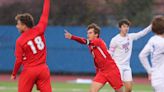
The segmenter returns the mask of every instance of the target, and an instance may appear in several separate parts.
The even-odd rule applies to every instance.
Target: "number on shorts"
[[[38,50],[43,50],[45,45],[44,44],[40,36],[37,36],[34,40],[34,41],[37,46]],[[37,52],[36,48],[32,40],[28,41],[27,43],[30,47],[33,53],[34,54],[38,53]]]

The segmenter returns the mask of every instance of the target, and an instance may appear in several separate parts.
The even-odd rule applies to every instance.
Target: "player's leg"
[[[122,88],[118,89],[115,89],[115,92],[123,92]]]
[[[94,81],[93,81],[91,85],[90,92],[99,92],[99,91],[104,85],[104,84]]]
[[[123,71],[121,67],[118,67],[120,72],[121,80],[122,82],[123,76]],[[122,86],[121,88],[115,89],[115,92],[123,92]]]
[[[125,88],[125,92],[132,92],[132,75],[131,68],[127,69],[123,72],[123,80]]]
[[[106,76],[108,80],[108,82],[112,87],[115,91],[116,92],[123,92],[122,88],[123,84],[122,79],[121,81],[121,76],[119,70],[114,71],[107,74],[109,75]]]
[[[100,72],[98,72],[94,78],[90,88],[90,92],[99,92],[99,91],[104,85],[107,81],[107,80],[104,75]]]
[[[34,73],[33,75],[31,71],[24,69],[20,75],[18,83],[18,92],[31,92],[35,82],[35,77]]]
[[[40,90],[40,92],[52,92],[51,84],[50,79],[50,72],[48,68],[48,66],[42,66],[44,67],[40,68],[40,72],[41,71],[39,75],[38,76],[37,83],[36,81],[37,89]]]
[[[125,91],[126,92],[132,92],[132,81],[124,81]]]

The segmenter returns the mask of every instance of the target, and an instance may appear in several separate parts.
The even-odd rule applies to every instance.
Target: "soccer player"
[[[100,29],[97,25],[93,23],[94,24],[90,24],[87,29],[87,33],[88,39],[83,38],[76,36],[73,35],[66,31],[65,34],[65,38],[69,39],[74,40],[82,44],[88,45],[89,49],[93,56],[95,65],[96,67],[96,76],[95,76],[93,81],[91,85],[90,92],[99,92],[99,91],[104,85],[107,82],[111,85],[116,92],[122,92],[122,83],[121,78],[118,67],[116,65],[114,61],[111,57],[109,53],[105,43],[104,42],[100,37],[99,39],[100,33]]]
[[[11,79],[15,79],[16,77],[16,75],[21,65],[23,65],[23,69],[20,75],[18,85],[18,92],[31,92],[34,85],[35,83],[36,85],[38,90],[40,90],[40,92],[52,92],[50,81],[50,72],[48,67],[46,63],[46,57],[47,53],[45,40],[44,33],[46,29],[48,22],[49,11],[50,5],[50,0],[44,0],[44,4],[43,11],[39,22],[35,27],[33,18],[30,14],[26,13],[22,14],[18,14],[15,18],[17,22],[17,24],[16,26],[19,31],[21,34],[17,40],[16,41],[16,46],[15,53],[16,59],[13,71],[11,77]]]
[[[130,66],[130,59],[132,51],[133,41],[138,39],[142,37],[151,31],[151,25],[146,28],[143,30],[137,33],[130,33],[128,34],[130,23],[127,19],[124,19],[120,20],[118,24],[120,32],[119,34],[112,38],[109,48],[109,51],[112,57],[115,61],[119,69],[121,74],[121,78],[124,83],[125,88],[125,92],[131,92],[132,90],[132,72]]]
[[[154,92],[164,92],[164,16],[157,16],[153,19],[152,24],[152,30],[155,34],[154,36],[150,38],[148,42],[143,49],[139,55],[140,60],[147,72],[149,76],[149,78],[151,81],[152,87],[154,88]],[[149,54],[151,56],[151,60],[152,66],[150,66],[148,59]]]

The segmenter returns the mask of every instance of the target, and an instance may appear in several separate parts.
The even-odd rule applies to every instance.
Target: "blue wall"
[[[86,45],[81,45],[73,41],[68,40],[64,38],[64,29],[66,29],[70,32],[74,34],[79,36],[86,37],[86,28],[84,27],[66,27],[58,26],[54,27],[50,26],[51,27],[48,27],[45,35],[46,35],[47,46],[48,50],[47,62],[51,71],[52,72],[56,72],[77,73],[81,72],[82,73],[93,73],[94,71],[94,65],[92,57]],[[14,64],[15,57],[14,56],[14,51],[16,38],[20,35],[15,26],[0,26],[0,71],[3,72],[8,71],[12,71]],[[139,51],[143,48],[147,41],[152,35],[152,33],[149,33],[148,35],[134,42],[134,46],[132,55],[131,60],[131,65],[133,73],[137,74],[140,73],[145,73],[145,71],[139,61],[138,57]],[[101,33],[101,37],[106,43],[108,47],[111,39],[111,38],[115,36],[118,32],[117,28],[105,27],[103,27]],[[144,28],[140,28],[136,27],[130,29],[130,32],[136,32]]]

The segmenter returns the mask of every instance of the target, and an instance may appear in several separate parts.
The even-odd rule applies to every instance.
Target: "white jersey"
[[[141,61],[141,62],[149,74],[151,74],[151,72],[154,73],[158,73],[159,78],[160,77],[163,77],[164,79],[164,74],[163,76],[164,72],[164,38],[160,36],[154,35],[156,36],[151,37],[147,44],[146,44],[144,48],[141,52],[139,56]],[[152,67],[150,65],[148,61],[148,56],[151,55],[151,59]],[[155,76],[157,76],[156,74]]]
[[[109,51],[114,60],[116,61],[117,65],[126,65],[130,66],[130,59],[132,51],[133,41],[138,39],[144,36],[151,31],[151,25],[149,26],[143,30],[137,33],[130,33],[125,36],[127,37],[123,37],[119,34],[117,35],[113,38],[112,39],[109,47]]]

